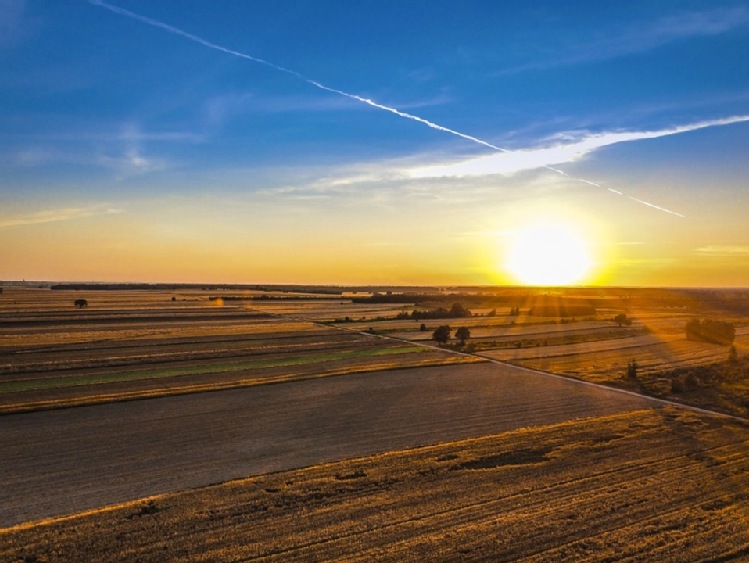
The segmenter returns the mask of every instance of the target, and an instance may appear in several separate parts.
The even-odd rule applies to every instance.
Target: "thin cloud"
[[[203,143],[206,139],[205,135],[188,131],[128,131],[126,127],[124,131],[119,133],[90,131],[84,130],[34,133],[14,133],[0,132],[0,138],[8,138],[16,140],[28,140],[38,142],[47,141],[51,142],[58,141],[82,143],[97,142],[110,143],[124,141],[130,141],[190,143]]]
[[[120,15],[163,30],[169,33],[199,44],[207,48],[247,60],[295,77],[318,89],[344,97],[392,114],[424,125],[434,130],[440,131],[486,147],[501,153],[512,152],[477,137],[441,125],[424,118],[375,101],[371,99],[326,85],[316,80],[311,79],[296,71],[254,56],[227,48],[165,23],[109,4],[101,0],[89,0],[90,3]],[[681,213],[671,210],[648,201],[631,196],[619,191],[608,188],[609,192],[625,197],[640,204],[659,211],[676,216],[684,217]],[[552,167],[547,164],[541,166],[557,174],[598,188],[605,189],[600,184],[581,178],[576,178],[557,168]]]
[[[706,255],[728,257],[749,256],[749,246],[735,245],[710,245],[698,248],[697,247],[696,252]]]
[[[559,143],[549,147],[509,151],[448,163],[441,163],[424,166],[415,167],[405,171],[408,176],[414,178],[455,177],[468,177],[494,175],[511,175],[519,172],[577,161],[592,152],[604,147],[619,143],[651,139],[684,133],[701,129],[727,125],[749,121],[749,115],[741,115],[722,119],[703,121],[661,130],[625,132],[608,132],[589,135],[573,142]]]
[[[162,138],[154,138],[153,134],[143,133],[138,123],[129,123],[124,126],[116,139],[121,147],[114,154],[110,153],[100,155],[97,162],[103,166],[113,168],[120,177],[125,177],[163,171],[169,168],[173,165],[163,158],[147,155],[143,145],[145,141],[166,140]]]
[[[361,109],[361,105],[341,97],[301,96],[278,96],[271,98],[261,97],[249,92],[244,93],[226,94],[210,98],[204,105],[204,112],[207,122],[211,125],[219,125],[237,114],[256,113],[270,114],[279,113],[316,112],[335,112]],[[450,99],[446,96],[437,96],[432,98],[402,103],[397,107],[410,109],[430,107],[449,103]]]
[[[588,62],[606,60],[646,52],[674,42],[693,38],[719,35],[746,26],[749,22],[749,9],[745,6],[724,7],[701,11],[687,11],[665,16],[657,20],[618,30],[611,30],[567,48],[560,47],[564,54],[549,60],[531,63],[500,72],[502,74],[556,67]]]
[[[5,228],[29,225],[35,225],[55,222],[76,220],[99,215],[108,215],[121,213],[122,209],[110,208],[100,204],[95,206],[79,208],[65,208],[46,210],[14,216],[0,217],[0,228]]]

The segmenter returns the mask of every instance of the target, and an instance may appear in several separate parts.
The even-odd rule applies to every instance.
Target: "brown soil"
[[[69,561],[73,560],[146,561],[374,561],[588,561],[647,560],[651,561],[740,560],[749,556],[749,515],[746,491],[749,487],[749,431],[744,425],[668,408],[633,412],[542,427],[264,475],[174,494],[165,494],[57,520],[29,523],[0,532],[0,559],[8,561]]]

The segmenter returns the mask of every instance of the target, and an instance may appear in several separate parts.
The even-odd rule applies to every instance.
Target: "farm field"
[[[496,560],[580,561],[621,559],[694,560],[739,560],[749,557],[746,505],[749,392],[749,301],[742,292],[678,294],[646,290],[623,297],[616,291],[575,289],[569,303],[596,303],[589,315],[548,317],[531,314],[533,291],[516,288],[499,292],[434,293],[426,304],[407,301],[356,303],[341,295],[289,289],[241,290],[230,288],[82,291],[5,287],[0,297],[0,452],[0,560],[76,560],[94,552],[113,560],[337,560]],[[736,327],[735,358],[729,362],[729,346],[686,340],[685,323],[694,317],[728,320]],[[413,312],[462,302],[473,314],[456,318],[411,318]],[[641,396],[650,395],[738,416],[720,418]],[[453,336],[442,348],[431,337],[441,324],[450,324]],[[453,335],[460,325],[471,330],[464,347]],[[562,298],[534,289],[544,306]],[[637,364],[636,378],[626,374],[631,361]],[[72,306],[79,297],[88,300],[87,308]],[[614,321],[626,309],[628,323]]]
[[[252,475],[352,457],[489,434],[517,428],[644,408],[655,403],[648,399],[490,363],[477,363],[362,373],[341,377],[303,380],[222,391],[0,416],[0,470],[4,485],[0,490],[0,526],[88,509],[115,502]]]
[[[616,560],[711,561],[744,560],[749,554],[749,518],[746,492],[749,486],[749,430],[745,424],[669,408],[641,410],[505,432],[499,434],[268,474],[173,494],[159,495],[65,518],[29,524],[0,531],[0,559],[54,561],[89,559],[160,561],[165,559],[291,561],[445,560],[606,561]]]
[[[745,292],[731,291],[708,293],[710,297],[700,302],[700,292],[675,297],[663,292],[651,296],[645,289],[639,298],[636,292],[630,302],[592,296],[586,302],[596,304],[595,313],[580,317],[545,317],[528,314],[534,303],[532,298],[514,301],[529,309],[521,309],[518,315],[509,315],[510,307],[494,307],[492,316],[487,316],[488,306],[475,307],[477,314],[464,318],[381,320],[338,322],[332,324],[354,330],[368,330],[407,342],[433,345],[432,332],[438,325],[447,324],[455,331],[458,327],[468,327],[471,335],[467,346],[462,350],[453,338],[449,347],[485,358],[605,385],[617,387],[742,416],[749,415],[749,318],[746,314]],[[729,322],[735,326],[736,337],[733,343],[738,361],[728,366],[729,346],[686,339],[685,323],[692,318],[713,318]],[[628,377],[628,364],[635,361],[638,371],[636,380]],[[621,326],[613,319],[625,311],[629,322]],[[689,369],[702,368],[699,379],[689,376]],[[401,313],[407,313],[419,307],[405,305]],[[555,297],[544,296],[545,302],[553,301]],[[460,303],[461,296],[456,294],[452,299]],[[731,308],[732,298],[737,308]]]
[[[481,361],[477,358],[455,356],[393,340],[387,340],[248,309],[244,304],[219,305],[200,292],[174,295],[170,292],[97,292],[88,307],[80,311],[71,307],[77,292],[26,290],[4,293],[0,310],[0,412],[13,412],[241,387],[309,378],[402,368]],[[49,301],[49,309],[44,311],[40,304]]]

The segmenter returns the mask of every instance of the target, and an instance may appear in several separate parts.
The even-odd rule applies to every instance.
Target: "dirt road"
[[[233,478],[475,436],[492,434],[517,428],[555,423],[570,419],[624,412],[658,404],[644,399],[493,363],[398,370],[231,390],[0,417],[0,526],[4,527],[30,520],[71,513],[144,496],[220,482]]]

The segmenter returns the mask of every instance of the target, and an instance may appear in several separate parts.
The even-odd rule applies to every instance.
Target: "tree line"
[[[434,319],[457,318],[472,317],[472,312],[459,303],[454,303],[449,310],[443,307],[439,307],[435,309],[419,310],[415,309],[411,313],[403,312],[398,314],[396,319],[401,320],[411,319],[411,320]]]

